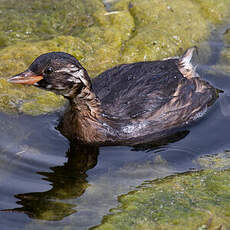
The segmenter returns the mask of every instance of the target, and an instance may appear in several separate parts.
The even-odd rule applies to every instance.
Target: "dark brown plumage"
[[[74,57],[68,54],[60,52],[55,52],[42,55],[36,59],[26,71],[9,79],[11,83],[32,84],[42,88],[50,90],[62,95],[69,99],[70,103],[70,107],[64,116],[61,125],[62,133],[71,140],[77,140],[85,143],[105,145],[126,144],[132,145],[152,140],[156,140],[171,134],[177,129],[191,122],[204,114],[208,105],[212,103],[217,97],[216,90],[208,83],[200,79],[194,68],[190,63],[194,49],[190,48],[181,58],[172,58],[161,61],[142,62],[117,66],[104,72],[91,81],[86,71]]]

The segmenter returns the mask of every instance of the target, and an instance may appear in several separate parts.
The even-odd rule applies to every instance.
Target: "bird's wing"
[[[102,106],[105,112],[112,116],[119,117],[124,119],[137,118],[145,113],[150,113],[154,112],[170,102],[175,97],[175,93],[179,85],[182,84],[185,79],[178,69],[176,59],[171,59],[171,60],[137,63],[121,65],[113,68],[103,73],[93,80],[93,87],[96,94],[102,103]]]

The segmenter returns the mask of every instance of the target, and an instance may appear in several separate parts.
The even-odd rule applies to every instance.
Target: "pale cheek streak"
[[[72,67],[69,69],[71,73],[72,72],[82,71],[83,70],[78,70],[80,69],[76,67]]]
[[[69,73],[72,71],[68,68],[63,68],[61,69],[54,71],[58,73],[60,72],[64,72]]]
[[[80,69],[76,67],[72,67],[71,65],[71,68],[64,68],[54,71],[57,72],[67,72],[65,73],[79,72],[83,70],[77,71]]]
[[[76,67],[71,66],[71,68],[63,68],[59,70],[55,71],[56,72],[60,72],[67,73],[72,75],[72,77],[68,78],[68,81],[76,83],[80,83],[82,81],[79,79],[82,79],[84,75],[84,72],[81,68],[80,70]]]

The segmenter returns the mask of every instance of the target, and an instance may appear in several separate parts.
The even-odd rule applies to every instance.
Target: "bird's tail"
[[[187,49],[185,53],[179,59],[178,66],[180,71],[183,75],[184,77],[188,78],[199,77],[199,76],[196,72],[196,65],[195,67],[192,63],[193,54],[196,49],[196,53],[198,53],[197,51],[197,47],[193,47],[188,49]]]

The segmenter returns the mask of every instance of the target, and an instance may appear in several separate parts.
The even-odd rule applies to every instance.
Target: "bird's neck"
[[[70,102],[70,109],[66,113],[63,118],[62,124],[60,128],[62,132],[67,138],[72,139],[77,139],[86,143],[103,143],[107,140],[113,140],[114,135],[114,131],[112,127],[107,123],[107,118],[104,118],[103,114],[103,110],[102,110],[100,101],[91,88],[87,87],[83,87],[82,89],[78,89],[78,93],[74,97],[68,98]]]
[[[72,108],[80,115],[85,116],[93,120],[100,120],[102,112],[100,100],[98,98],[92,90],[91,87],[83,87],[79,90],[78,94],[71,98],[70,99],[70,103]]]

